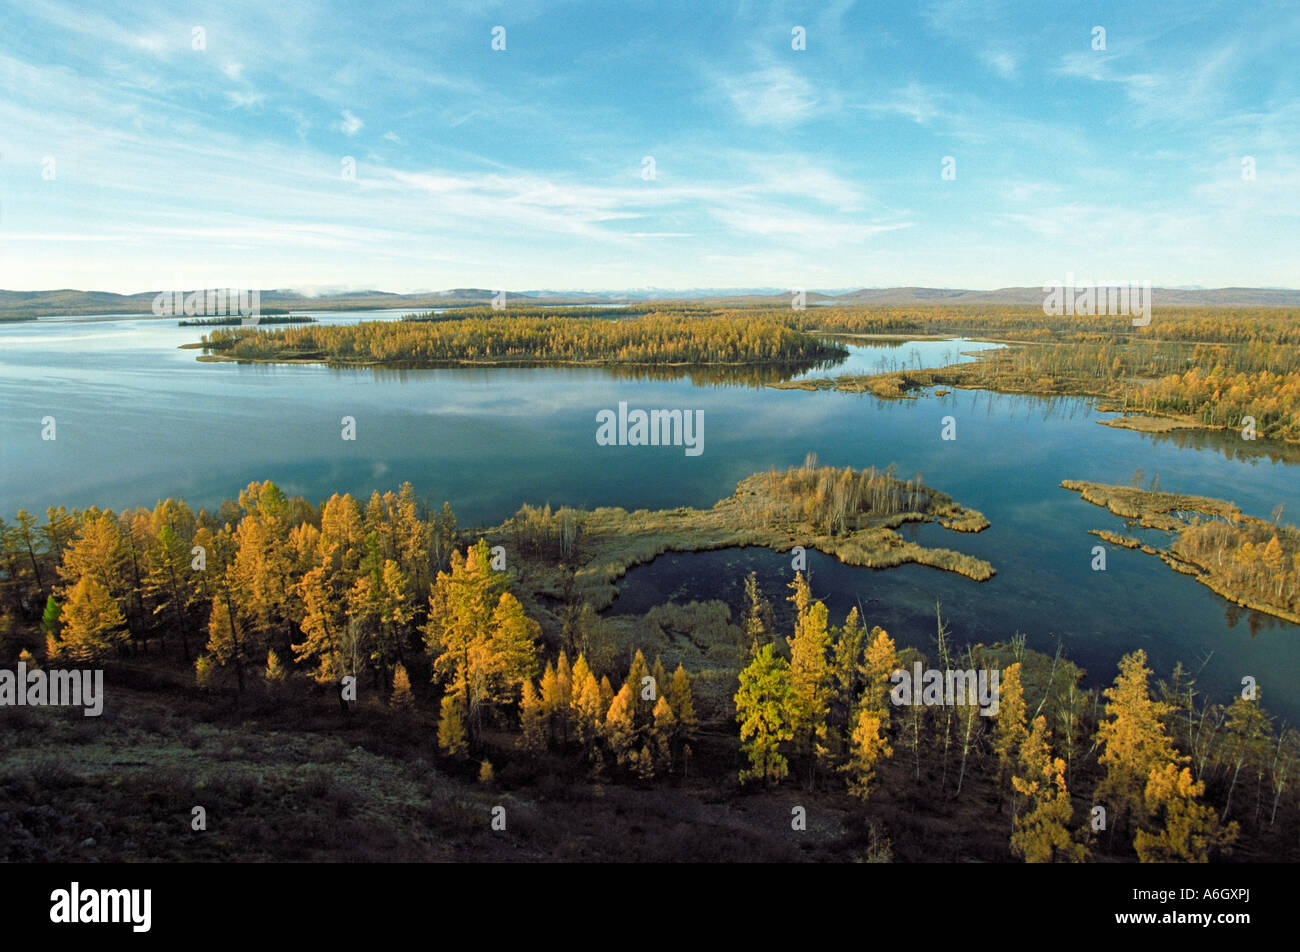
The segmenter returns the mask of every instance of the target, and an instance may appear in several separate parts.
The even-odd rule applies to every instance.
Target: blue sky
[[[784,4],[452,2],[380,5],[312,2],[71,4],[26,0],[0,10],[0,288],[150,289],[206,285],[414,291],[455,287],[583,289],[729,287],[835,288],[906,285],[987,288],[1065,280],[1149,280],[1157,286],[1300,286],[1300,5],[1294,2],[1026,3],[929,0]],[[493,27],[505,27],[505,51],[492,50]],[[792,50],[793,27],[806,30],[806,50]],[[1093,50],[1093,27],[1105,27],[1105,50]],[[955,159],[955,179],[942,178],[944,156]]]

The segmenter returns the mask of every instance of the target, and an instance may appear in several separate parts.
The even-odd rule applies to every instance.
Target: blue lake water
[[[526,502],[636,509],[711,505],[753,472],[799,464],[809,451],[833,466],[897,466],[986,514],[993,526],[981,534],[957,534],[929,524],[906,529],[917,539],[987,558],[999,573],[986,584],[915,565],[873,573],[809,552],[814,590],[838,621],[853,604],[862,604],[867,624],[883,624],[902,644],[930,645],[937,600],[957,642],[998,640],[1024,631],[1032,648],[1052,652],[1059,638],[1094,683],[1109,682],[1122,653],[1144,647],[1158,676],[1166,678],[1176,659],[1199,669],[1203,690],[1227,700],[1248,674],[1259,681],[1266,707],[1294,722],[1300,717],[1300,629],[1243,611],[1149,555],[1111,547],[1106,572],[1092,572],[1093,527],[1125,531],[1123,521],[1057,486],[1065,478],[1124,483],[1138,466],[1167,490],[1227,498],[1262,518],[1283,502],[1290,522],[1300,516],[1300,474],[1294,450],[1213,433],[1155,436],[1104,427],[1088,402],[961,391],[890,403],[866,395],[615,377],[603,370],[570,368],[386,370],[197,362],[197,351],[177,349],[203,333],[170,320],[140,318],[46,320],[0,325],[0,510],[9,518],[20,507],[41,514],[48,505],[127,507],[182,495],[193,507],[214,506],[253,480],[273,479],[287,491],[319,502],[335,491],[364,495],[409,481],[433,504],[449,499],[463,525],[496,523]],[[612,612],[641,611],[664,598],[724,598],[739,610],[743,575],[755,569],[775,602],[791,575],[789,557],[762,549],[664,556],[630,572]],[[704,411],[704,453],[690,458],[681,447],[610,447],[595,443],[597,411],[627,406]],[[957,340],[857,344],[836,373],[940,365],[987,344]],[[397,318],[398,312],[314,313],[324,322]],[[55,417],[57,440],[41,440],[41,419]],[[343,416],[356,418],[356,441],[341,439]],[[940,439],[944,416],[956,419],[957,440]]]

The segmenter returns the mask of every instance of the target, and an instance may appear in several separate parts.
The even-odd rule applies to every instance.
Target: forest
[[[817,365],[831,368],[848,353],[836,340],[861,334],[897,337],[958,334],[1011,342],[1005,350],[985,352],[976,362],[928,371],[899,369],[865,378],[830,378],[825,385],[872,392],[887,398],[919,387],[942,384],[1017,392],[1103,396],[1118,411],[1170,415],[1207,428],[1250,430],[1252,437],[1300,441],[1300,309],[1166,307],[1146,326],[1134,327],[1130,318],[1110,315],[1052,316],[1035,307],[1001,305],[852,307],[830,306],[788,311],[765,307],[732,308],[695,304],[652,304],[623,309],[595,307],[564,311],[531,306],[497,313],[488,308],[408,315],[403,321],[263,330],[249,327],[219,330],[203,336],[203,359],[298,361],[397,366],[577,362],[604,364],[619,373],[683,375],[692,367],[699,380],[770,385]]]
[[[1025,649],[1022,637],[1005,644],[954,649],[948,627],[938,612],[932,655],[897,647],[880,626],[867,630],[856,608],[836,627],[801,575],[790,585],[795,612],[792,635],[773,639],[770,608],[751,577],[743,626],[751,642],[749,664],[739,673],[735,715],[746,762],[739,779],[768,785],[796,780],[812,791],[822,783],[842,783],[848,794],[868,803],[894,785],[925,787],[930,798],[953,802],[969,796],[972,783],[986,785],[974,798],[994,798],[1010,854],[1027,862],[1074,862],[1129,855],[1143,862],[1206,862],[1229,854],[1241,840],[1293,837],[1298,804],[1293,779],[1300,751],[1300,733],[1277,727],[1260,706],[1257,689],[1224,705],[1198,701],[1194,676],[1179,665],[1168,680],[1153,687],[1143,650],[1125,655],[1112,685],[1100,693],[1080,687],[1084,672],[1059,654],[1051,658]],[[892,673],[918,661],[945,669],[999,669],[1001,676],[997,717],[985,719],[971,696],[952,704],[899,706],[891,696]]]
[[[709,320],[655,314],[621,320],[580,317],[483,316],[439,321],[362,322],[354,325],[310,326],[263,332],[255,328],[220,330],[203,336],[205,354],[234,360],[323,360],[332,363],[385,364],[573,362],[636,364],[728,364],[793,362],[845,356],[846,351],[839,345],[819,339],[781,323],[736,314]]]
[[[306,315],[297,315],[269,313],[264,311],[258,315],[257,325],[305,324],[316,323],[316,318]],[[206,318],[199,318],[182,320],[178,321],[178,326],[182,327],[205,326],[241,326],[246,319],[238,315]]]
[[[263,481],[209,513],[169,499],[149,510],[49,509],[43,522],[25,511],[0,526],[0,658],[34,666],[108,665],[125,686],[159,683],[198,718],[271,719],[287,731],[330,709],[383,739],[380,747],[431,757],[448,778],[525,795],[544,775],[568,777],[566,789],[626,787],[630,795],[770,798],[787,786],[852,820],[851,856],[872,861],[922,858],[935,847],[923,824],[940,821],[968,833],[980,858],[1034,862],[1211,860],[1295,854],[1300,811],[1294,779],[1300,737],[1268,716],[1256,693],[1219,704],[1200,697],[1193,674],[1180,667],[1154,685],[1142,651],[1125,656],[1109,689],[1086,689],[1076,664],[1028,650],[1022,638],[958,650],[938,608],[932,650],[902,648],[855,609],[836,626],[801,572],[790,585],[789,608],[773,605],[751,575],[737,624],[725,603],[665,605],[638,619],[604,620],[576,588],[545,594],[535,584],[540,567],[571,561],[600,534],[600,515],[526,506],[493,533],[511,552],[459,527],[451,506],[427,507],[407,485],[364,501],[335,495],[318,507]],[[935,490],[874,471],[833,470],[809,464],[762,477],[777,505],[768,518],[808,520],[831,532],[851,532],[856,520],[933,507]],[[974,704],[898,706],[890,696],[891,674],[918,661],[948,669],[995,669],[1002,676],[997,717],[983,717]],[[0,808],[27,789],[20,756],[0,783]],[[60,774],[37,799],[78,784]],[[5,732],[11,754],[22,732]],[[677,641],[696,648],[661,653]],[[261,802],[243,786],[238,799]]]

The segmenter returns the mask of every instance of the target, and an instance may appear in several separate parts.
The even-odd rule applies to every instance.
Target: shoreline
[[[1300,625],[1300,612],[1233,590],[1228,581],[1210,567],[1178,551],[1183,532],[1196,524],[1172,513],[1195,513],[1207,515],[1232,525],[1272,530],[1276,536],[1296,533],[1295,528],[1277,526],[1243,514],[1235,504],[1209,497],[1149,491],[1085,481],[1066,479],[1059,483],[1060,488],[1079,493],[1083,500],[1122,518],[1134,520],[1140,527],[1170,532],[1174,537],[1168,549],[1158,549],[1136,539],[1105,530],[1088,530],[1092,534],[1109,543],[1155,555],[1176,571],[1191,576],[1224,599],[1238,606]]]

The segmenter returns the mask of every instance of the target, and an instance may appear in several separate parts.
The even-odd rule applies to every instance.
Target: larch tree
[[[653,756],[656,772],[663,773],[669,771],[673,762],[673,742],[677,732],[677,719],[666,695],[660,694],[653,710],[653,723],[651,731]]]
[[[870,631],[870,639],[856,668],[862,689],[851,715],[848,742],[848,760],[843,767],[850,793],[861,799],[867,799],[880,761],[892,755],[893,751],[888,740],[890,721],[889,677],[901,664],[894,642],[885,630],[877,626]],[[854,633],[851,637],[866,639]],[[851,612],[850,622],[856,620]]]
[[[1248,766],[1254,770],[1257,790],[1262,790],[1265,759],[1270,752],[1272,729],[1270,721],[1260,708],[1257,687],[1255,699],[1247,699],[1239,695],[1228,708],[1226,717],[1227,735],[1227,745],[1226,754],[1232,771],[1221,819],[1226,821],[1231,809],[1233,795],[1243,768]]]
[[[449,571],[438,573],[430,596],[429,617],[424,630],[426,648],[433,661],[433,680],[446,686],[447,692],[466,708],[461,713],[464,724],[476,736],[481,722],[482,706],[490,702],[492,673],[497,661],[492,648],[493,616],[506,589],[506,578],[492,569],[490,550],[485,540],[481,540],[464,554],[452,552]]]
[[[654,691],[655,699],[650,702],[653,717],[653,709],[659,697],[668,691],[670,682],[660,659],[657,655],[651,667],[650,674],[654,682]]]
[[[538,691],[539,697],[538,708],[541,721],[545,728],[548,744],[555,743],[561,734],[557,725],[559,717],[567,717],[567,712],[560,711],[561,699],[557,677],[554,665],[548,661],[542,673]]]
[[[571,702],[571,715],[576,738],[589,756],[598,740],[606,711],[602,703],[600,687],[589,667],[584,656],[580,654],[573,668],[573,679],[574,683]]]
[[[698,725],[691,689],[690,678],[683,666],[680,662],[673,675],[667,691],[668,698],[676,717],[678,749],[679,753],[682,745],[689,744],[694,740]]]
[[[378,574],[377,633],[371,655],[371,660],[381,672],[387,672],[399,663],[406,648],[414,613],[411,583],[396,560],[387,558]]]
[[[603,733],[607,744],[620,766],[634,766],[639,755],[637,731],[635,723],[635,702],[630,681],[625,683],[614,698],[606,714]]]
[[[450,756],[463,756],[469,750],[461,712],[465,705],[449,692],[443,695],[440,705],[440,714],[438,728],[438,747]]]
[[[287,672],[279,656],[273,649],[268,649],[264,678],[269,687],[275,688],[284,683],[287,678]]]
[[[812,601],[806,580],[800,572],[791,587],[795,590],[791,600],[795,602],[798,612],[794,637],[786,638],[792,655],[789,663],[792,692],[793,729],[796,748],[805,761],[808,772],[808,789],[814,789],[817,764],[827,759],[827,722],[833,690],[832,673],[828,658],[830,642],[827,628],[828,614],[825,605],[819,601]]]
[[[129,626],[128,600],[129,590],[126,549],[120,524],[111,512],[91,509],[85,514],[77,535],[63,552],[63,559],[58,571],[65,584],[64,596],[67,600],[67,590],[83,577],[88,576],[116,600],[125,624]]]
[[[763,644],[770,643],[775,635],[775,625],[772,606],[764,596],[758,583],[756,573],[750,572],[745,581],[746,605],[743,620],[743,636],[749,648],[749,659],[751,660]]]
[[[608,675],[603,675],[600,680],[600,686],[601,702],[603,707],[607,712],[616,694]]]
[[[1141,862],[1164,862],[1206,863],[1216,851],[1227,849],[1236,838],[1239,828],[1236,822],[1223,826],[1212,808],[1198,801],[1204,792],[1204,784],[1194,780],[1190,770],[1174,762],[1168,762],[1152,768],[1143,792],[1145,809],[1155,824],[1155,830],[1138,829],[1133,843]]]
[[[36,549],[37,519],[25,510],[19,509],[16,515],[16,524],[13,530],[15,551],[20,551],[25,554],[38,589],[41,593],[45,594],[49,580],[42,571]],[[51,542],[51,553],[57,559],[62,551],[62,546],[56,542]]]
[[[871,629],[869,642],[859,669],[863,685],[860,703],[877,710],[890,711],[890,676],[901,667],[901,660],[894,641],[883,628],[876,626]]]
[[[303,610],[300,626],[303,637],[302,642],[293,645],[292,649],[298,661],[314,664],[313,675],[319,683],[337,683],[346,675],[355,675],[350,659],[344,651],[344,636],[347,620],[331,592],[325,567],[316,567],[304,574],[297,584]]]
[[[409,677],[406,667],[399,661],[395,666],[389,703],[391,708],[400,711],[409,711],[414,707],[414,701]]]
[[[521,744],[527,751],[538,752],[546,749],[549,737],[549,729],[546,717],[543,712],[539,695],[531,680],[527,680],[523,683],[520,710]]]
[[[788,760],[780,753],[780,744],[793,738],[794,700],[789,666],[785,660],[775,654],[774,646],[769,643],[760,647],[750,664],[740,673],[738,690],[735,696],[736,719],[740,727],[741,748],[749,760],[749,767],[740,770],[741,783],[753,780],[774,784],[789,774]]]
[[[488,647],[489,658],[484,666],[489,670],[487,702],[498,706],[515,702],[524,681],[535,677],[538,669],[538,653],[537,642],[541,634],[540,624],[527,616],[522,605],[514,595],[507,592],[501,595],[493,611],[491,632]]]
[[[47,653],[50,660],[90,663],[104,660],[124,647],[128,639],[124,618],[116,600],[91,574],[85,574],[69,589],[60,614],[61,635],[47,637]]]
[[[849,720],[860,685],[860,667],[866,636],[856,605],[850,611],[842,628],[838,629],[833,640],[831,667],[834,687],[833,704],[836,730],[841,733],[846,726],[851,727]]]
[[[866,800],[869,795],[879,762],[893,754],[886,732],[888,721],[888,712],[864,705],[859,708],[850,738],[848,762],[843,769],[846,774],[849,792],[859,799]]]
[[[149,568],[145,578],[145,588],[154,604],[154,614],[169,622],[181,637],[184,659],[190,661],[189,632],[190,609],[195,599],[195,581],[190,567],[191,547],[189,540],[167,523],[157,530],[150,547],[148,561]]]
[[[1019,750],[1019,768],[1011,781],[1018,793],[1025,798],[1025,810],[1013,820],[1013,832],[1010,843],[1012,853],[1030,863],[1061,862],[1083,862],[1088,852],[1083,845],[1074,841],[1069,825],[1072,814],[1072,806],[1066,785],[1064,760],[1051,757],[1050,738],[1045,716],[1038,716]]]
[[[285,646],[291,639],[290,580],[291,560],[279,518],[280,505],[271,503],[271,495],[264,491],[259,498],[265,498],[265,508],[256,509],[241,520],[235,532],[236,552],[229,570],[232,586],[242,594],[240,600],[245,622],[245,638],[259,647],[270,644],[273,637],[282,635]]]
[[[639,647],[634,653],[625,684],[630,688],[632,695],[634,721],[640,743],[647,741],[654,700],[647,695],[645,678],[650,677],[650,670]]]
[[[566,652],[561,648],[556,664],[555,692],[555,707],[557,714],[557,721],[560,732],[560,742],[562,747],[567,745],[570,732],[573,702],[574,684],[571,669]]]
[[[1002,671],[998,693],[998,710],[993,745],[998,761],[998,785],[1004,795],[1011,794],[1013,817],[1016,813],[1015,790],[1012,779],[1017,767],[1021,748],[1028,735],[1026,723],[1026,708],[1020,677],[1022,664],[1015,662]]]
[[[430,568],[430,525],[419,517],[419,507],[412,484],[408,481],[400,486],[394,509],[394,533],[399,563],[404,573],[411,581],[412,591],[422,593],[427,590],[431,581]]]
[[[1106,698],[1105,717],[1098,727],[1097,740],[1101,752],[1097,762],[1107,770],[1095,793],[1095,801],[1108,807],[1116,819],[1127,816],[1140,816],[1144,808],[1144,791],[1152,770],[1177,760],[1176,753],[1161,721],[1169,706],[1150,697],[1145,651],[1139,650],[1122,657],[1115,683],[1103,692]]]

